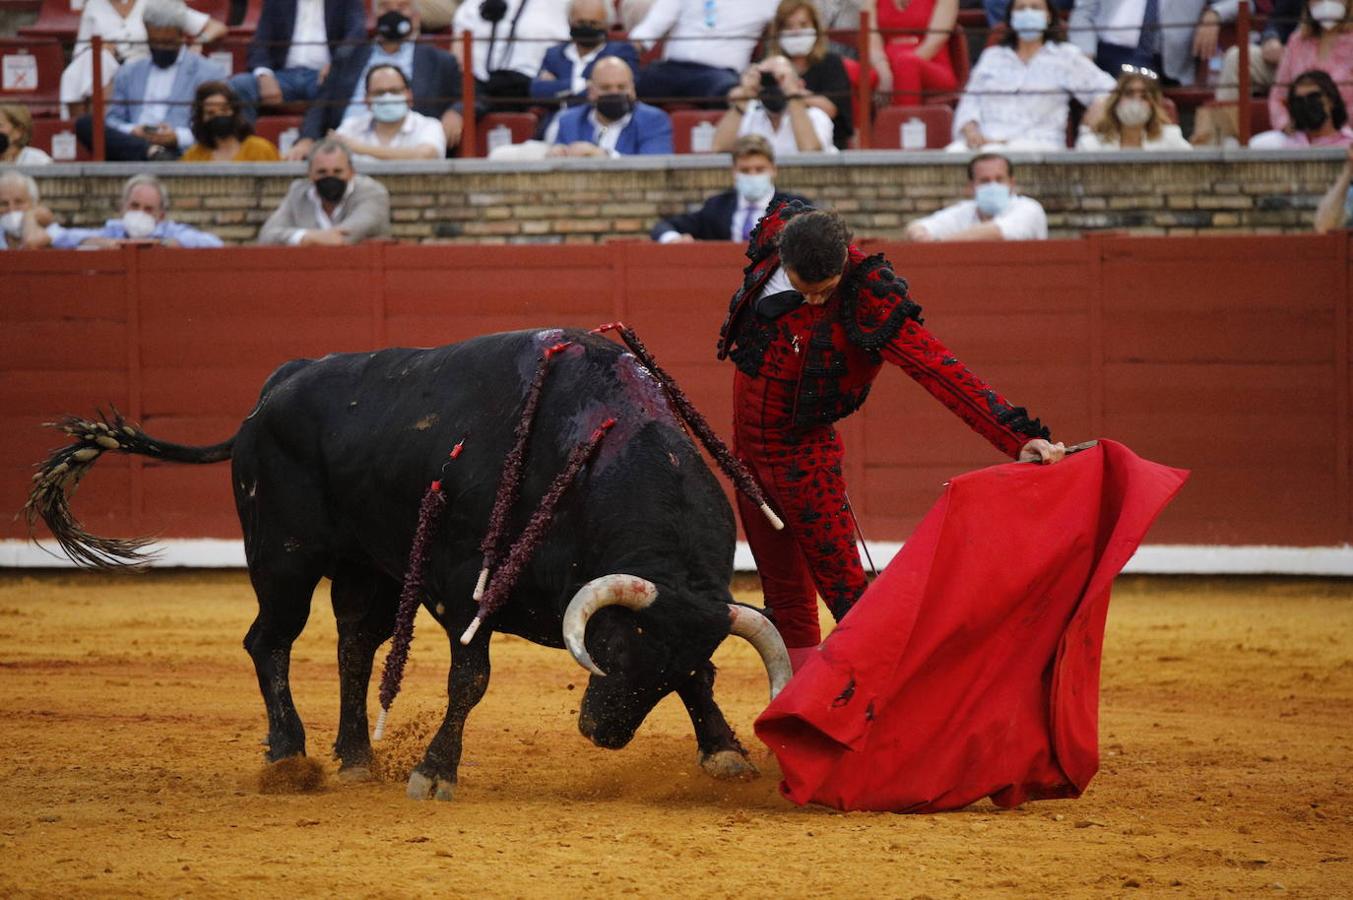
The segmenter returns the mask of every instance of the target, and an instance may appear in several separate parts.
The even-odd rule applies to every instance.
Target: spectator
[[[596,61],[607,56],[620,57],[636,74],[639,69],[638,56],[631,44],[624,42],[611,42],[606,39],[609,22],[605,0],[572,0],[568,8],[570,41],[550,47],[546,52],[538,74],[531,80],[530,95],[534,100],[544,102],[563,102],[566,106],[584,102],[587,94],[587,80]]]
[[[984,9],[989,27],[995,28],[1005,22],[1009,12],[1011,0],[983,0],[979,5]],[[1060,12],[1068,12],[1073,8],[1074,0],[1053,0],[1053,8]],[[969,6],[965,1],[962,6]]]
[[[768,56],[783,56],[788,59],[809,93],[804,102],[826,113],[833,123],[833,141],[839,149],[845,149],[854,132],[853,123],[851,85],[842,57],[829,49],[828,37],[817,9],[811,0],[781,0],[772,23],[768,45]]]
[[[828,30],[849,30],[858,29],[863,0],[815,0],[815,4],[824,28]]]
[[[678,98],[712,99],[725,97],[739,82],[739,75],[751,62],[752,54],[773,14],[772,0],[655,0],[642,21],[630,31],[630,38],[643,49],[665,41],[661,60],[648,65],[640,75],[638,89],[640,97],[659,100]]]
[[[736,240],[745,243],[757,223],[772,206],[791,200],[809,203],[804,197],[776,190],[774,152],[767,140],[759,135],[748,135],[737,140],[732,151],[734,188],[708,198],[699,209],[660,220],[650,232],[652,238],[660,243],[690,242],[699,240],[718,241]]]
[[[804,152],[838,152],[834,143],[832,119],[822,109],[808,105],[806,89],[789,60],[777,55],[749,67],[742,77],[740,84],[728,93],[729,107],[717,125],[713,140],[713,149],[717,152],[730,151],[738,137],[750,134],[766,137],[779,157]]]
[[[1096,126],[1082,125],[1076,149],[1092,151],[1130,149],[1157,150],[1191,150],[1192,146],[1184,137],[1178,125],[1172,123],[1164,102],[1158,79],[1139,71],[1121,75],[1115,88],[1108,96],[1104,113]]]
[[[1249,57],[1250,95],[1266,96],[1274,82],[1285,44],[1295,28],[1305,0],[1256,0],[1257,12],[1264,17],[1265,25],[1261,33],[1252,32]],[[1240,47],[1238,43],[1226,50],[1215,93],[1217,105],[1200,107],[1195,113],[1194,131],[1191,139],[1194,145],[1215,145],[1234,141],[1238,134],[1238,112],[1236,106],[1238,96]]]
[[[444,159],[446,150],[446,138],[441,123],[436,119],[419,114],[411,109],[412,93],[401,69],[390,65],[381,65],[369,69],[366,79],[366,100],[369,111],[345,119],[332,137],[348,149],[356,161],[415,159]]]
[[[389,195],[387,189],[369,176],[355,174],[350,153],[342,144],[332,140],[324,140],[314,147],[309,163],[308,177],[294,180],[281,204],[267,220],[260,232],[258,240],[260,244],[338,246],[386,236],[390,233]]]
[[[999,45],[986,48],[973,69],[954,116],[954,142],[947,149],[957,151],[997,148],[1012,150],[1058,150],[1066,147],[1070,97],[1074,97],[1088,107],[1087,124],[1096,125],[1106,94],[1115,88],[1115,80],[1092,64],[1075,46],[1062,40],[1061,31],[1045,0],[1013,0],[1006,22],[1007,32]]]
[[[234,75],[229,81],[245,106],[244,114],[252,121],[259,106],[276,106],[282,103],[313,101],[333,62],[366,40],[366,14],[361,0],[263,0],[256,30],[249,46],[246,59],[247,71]]]
[[[1221,24],[1235,20],[1240,0],[1102,0],[1076,0],[1070,19],[1071,39],[1106,72],[1116,75],[1125,64],[1164,73],[1169,84],[1193,85],[1195,79],[1196,61],[1216,56]],[[1190,22],[1196,23],[1192,28],[1177,26]]]
[[[220,81],[210,81],[198,86],[191,113],[192,133],[196,141],[180,158],[186,162],[267,162],[280,160],[277,148],[271,142],[252,133],[252,127],[245,118],[240,101],[228,83]]]
[[[49,246],[62,229],[56,224],[43,224],[44,219],[50,221],[50,212],[39,205],[40,197],[36,181],[29,176],[12,170],[0,172],[0,250],[25,249],[40,249]]]
[[[32,135],[33,120],[30,111],[22,104],[0,104],[0,164],[11,165],[38,165],[49,164],[53,161],[46,152],[30,146]]]
[[[540,72],[548,47],[570,38],[570,26],[564,0],[467,0],[457,9],[453,22],[453,31],[458,35],[469,31],[474,37],[472,49],[476,86],[476,110],[479,115],[496,111],[522,111],[530,101],[532,81]],[[456,42],[454,51],[459,55],[461,44]]]
[[[982,153],[968,162],[969,192],[974,198],[962,201],[911,223],[906,230],[906,237],[913,241],[952,241],[1043,240],[1048,236],[1045,212],[1037,201],[1017,194],[1012,165],[1008,159],[996,153]]]
[[[1346,164],[1332,186],[1319,203],[1315,219],[1315,231],[1320,234],[1346,227],[1353,223],[1353,154],[1353,146],[1349,146]]]
[[[672,125],[667,112],[637,101],[633,73],[628,64],[618,57],[608,57],[595,62],[588,84],[588,104],[563,110],[551,123],[545,136],[550,156],[617,156],[673,153]]]
[[[63,109],[63,118],[83,114],[93,91],[92,36],[97,35],[103,39],[102,70],[103,90],[112,82],[121,64],[149,55],[147,30],[143,18],[147,4],[141,0],[86,0],[82,9],[71,62],[62,73],[59,94]],[[184,7],[181,24],[182,30],[201,45],[209,44],[226,34],[227,26],[203,13]],[[72,3],[71,8],[79,8],[78,4]]]
[[[1289,38],[1277,71],[1276,82],[1269,94],[1270,123],[1273,130],[1288,131],[1291,124],[1287,100],[1288,85],[1295,85],[1299,73],[1309,74],[1311,70],[1321,70],[1331,77],[1343,99],[1344,108],[1353,105],[1353,5],[1336,0],[1308,0],[1302,12],[1299,24]]]
[[[182,0],[145,0],[142,16],[150,47],[150,58],[137,58],[120,67],[113,83],[113,97],[106,114],[105,142],[107,159],[115,161],[138,161],[158,159],[175,159],[194,142],[190,125],[190,111],[196,88],[204,82],[223,79],[226,73],[216,63],[188,50],[184,45],[186,22],[193,21]],[[75,130],[78,138],[87,148],[92,146],[92,120],[88,114],[76,119]]]
[[[287,160],[307,159],[317,141],[339,128],[346,118],[366,112],[366,74],[377,65],[393,65],[399,68],[412,88],[413,108],[420,114],[441,120],[447,147],[455,147],[461,138],[462,118],[452,105],[460,98],[460,67],[453,56],[431,45],[415,43],[420,31],[419,13],[413,0],[375,0],[376,38],[335,60],[301,126],[300,137],[287,154]]]
[[[1302,149],[1312,147],[1345,147],[1353,143],[1353,130],[1348,125],[1347,107],[1343,97],[1328,73],[1317,68],[1302,73],[1296,78],[1287,97],[1287,131],[1272,130],[1256,136],[1250,143],[1251,149]]]
[[[107,220],[102,228],[66,228],[53,237],[52,246],[62,249],[81,247],[112,248],[125,243],[146,244],[190,248],[215,248],[223,245],[219,237],[166,218],[169,196],[166,186],[154,175],[140,174],[130,177],[123,187],[120,218]]]
[[[879,76],[878,89],[885,93],[891,91],[894,102],[910,105],[921,104],[924,91],[944,92],[953,91],[959,87],[948,48],[949,39],[956,23],[958,8],[957,0],[913,0],[905,5],[892,0],[867,0],[875,10],[876,29],[870,35],[871,58]]]

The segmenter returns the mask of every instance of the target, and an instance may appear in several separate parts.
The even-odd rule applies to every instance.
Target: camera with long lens
[[[758,100],[768,113],[777,114],[783,112],[787,105],[787,98],[775,75],[771,72],[763,71],[760,77],[760,90]]]

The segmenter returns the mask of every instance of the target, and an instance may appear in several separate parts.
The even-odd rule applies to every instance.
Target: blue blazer
[[[573,62],[563,53],[570,43],[563,43],[550,47],[547,51],[541,66],[541,74],[550,73],[555,77],[551,80],[539,77],[532,80],[529,93],[534,100],[548,101],[569,100],[579,98],[583,94],[571,94],[569,90],[573,75]],[[596,57],[584,68],[583,77],[588,78],[595,63],[601,57],[614,56],[623,59],[631,68],[637,78],[639,70],[638,54],[633,45],[626,42],[607,42]]]
[[[698,240],[711,240],[726,241],[734,239],[730,232],[732,219],[738,204],[738,196],[735,190],[728,190],[707,199],[700,209],[659,220],[650,232],[651,239],[658,240],[665,232],[672,231],[689,235]],[[775,191],[767,209],[772,209],[780,203],[795,200],[811,206],[810,202],[798,195]]]
[[[262,67],[278,70],[284,68],[295,26],[298,0],[263,0],[256,32],[250,43],[247,55],[247,70]],[[352,51],[358,44],[366,39],[366,17],[361,0],[324,0],[324,13],[326,34],[332,61]]]
[[[218,64],[185,48],[180,57],[170,97],[171,104],[165,122],[177,128],[188,128],[191,124],[191,107],[197,87],[204,82],[225,79],[228,73]],[[106,113],[106,122],[111,126],[132,125],[139,117],[148,79],[153,63],[149,57],[141,57],[120,67],[114,78],[112,99]]]
[[[621,132],[615,150],[622,155],[670,154],[674,152],[672,127],[669,115],[662,110],[641,102],[636,102],[630,121]],[[588,117],[592,110],[591,104],[584,104],[561,111],[557,118],[559,126],[555,140],[556,144],[567,144],[579,141],[596,143],[595,131]]]
[[[373,51],[373,45],[368,43],[358,47],[331,66],[330,72],[304,117],[300,131],[301,137],[319,140],[330,130],[337,129]],[[410,80],[414,111],[438,119],[460,96],[461,69],[455,58],[448,53],[431,45],[419,43],[414,47],[412,76]]]

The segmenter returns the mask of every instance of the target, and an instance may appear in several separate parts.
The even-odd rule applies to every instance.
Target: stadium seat
[[[698,152],[705,153],[713,152],[712,145],[705,142],[700,150],[695,150],[693,146],[700,146],[701,142],[696,137],[695,129],[707,125],[711,130],[725,114],[723,110],[706,110],[682,109],[671,113],[674,150],[679,154]],[[703,132],[708,135],[707,141],[712,141],[712,130]]]
[[[86,148],[75,139],[72,122],[51,118],[34,119],[31,145],[47,153],[53,157],[54,162],[86,162],[92,158]],[[69,139],[62,142],[65,150],[74,152],[74,157],[67,155],[59,156],[53,150],[53,138],[60,134],[69,134]]]
[[[43,0],[37,18],[31,25],[18,29],[18,35],[23,38],[42,38],[53,39],[69,43],[73,41],[78,30],[80,10],[74,7],[70,0]]]
[[[0,102],[16,102],[26,104],[35,116],[51,115],[56,112],[59,99],[60,76],[64,67],[64,58],[61,46],[52,39],[0,39],[0,64],[3,68],[3,79],[0,83]]]
[[[299,130],[303,117],[299,115],[265,115],[258,118],[254,127],[255,134],[270,141],[282,151],[281,136],[283,132],[293,128]]]
[[[476,122],[476,150],[475,155],[482,158],[488,156],[490,135],[495,129],[505,127],[510,131],[511,143],[521,143],[534,137],[538,123],[537,115],[530,112],[518,112],[516,113],[491,113]]]
[[[902,145],[901,133],[904,124],[914,119],[918,119],[925,124],[925,149],[941,149],[950,143],[953,119],[952,109],[944,105],[932,104],[915,106],[889,106],[879,111],[872,130],[872,147],[876,149],[900,149]]]

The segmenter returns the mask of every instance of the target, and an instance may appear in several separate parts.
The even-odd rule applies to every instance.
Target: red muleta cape
[[[840,809],[933,812],[960,808],[988,795],[998,806],[1011,807],[1028,800],[1079,796],[1098,768],[1097,721],[1102,638],[1112,581],[1137,548],[1151,523],[1182,486],[1189,473],[1143,460],[1120,444],[1106,440],[1055,465],[1006,464],[955,477],[894,559],[811,660],[757,719],[754,730],[778,758],[784,777],[780,791],[796,804],[816,802]]]

